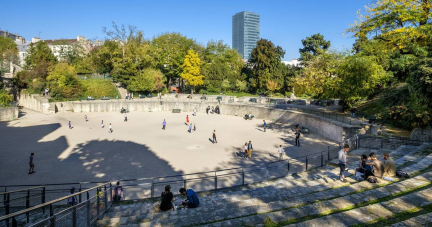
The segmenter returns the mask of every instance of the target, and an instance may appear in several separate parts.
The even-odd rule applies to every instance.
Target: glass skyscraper
[[[234,15],[232,18],[232,46],[236,51],[242,55],[243,59],[249,59],[253,48],[255,47],[260,35],[260,17],[258,14],[251,12],[244,11]]]

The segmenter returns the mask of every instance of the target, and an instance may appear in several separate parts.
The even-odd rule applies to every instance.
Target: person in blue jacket
[[[194,208],[198,207],[200,202],[199,201],[197,194],[191,189],[180,188],[179,192],[180,192],[181,195],[187,195],[185,196],[188,198],[181,203],[189,208]]]

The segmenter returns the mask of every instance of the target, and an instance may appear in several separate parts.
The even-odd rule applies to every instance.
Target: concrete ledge
[[[18,118],[18,107],[8,107],[4,108],[0,108],[0,121],[10,121]]]

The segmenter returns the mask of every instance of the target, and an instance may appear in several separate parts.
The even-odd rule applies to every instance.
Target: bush
[[[49,83],[51,96],[58,99],[65,98],[74,98],[79,97],[82,92],[82,86],[76,75],[75,67],[69,65],[66,63],[60,63],[51,68],[47,78],[47,82]]]
[[[80,80],[82,85],[84,90],[83,97],[88,97],[88,96],[100,98],[101,97],[109,97],[114,98],[118,96],[119,96],[118,92],[116,88],[111,80],[97,79],[88,79],[84,80]]]
[[[0,92],[0,107],[9,107],[11,102],[13,101],[13,96],[9,94],[10,93],[3,89],[1,89]]]

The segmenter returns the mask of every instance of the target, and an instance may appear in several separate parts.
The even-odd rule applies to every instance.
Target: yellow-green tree
[[[430,21],[432,17],[431,11],[432,5],[430,0],[379,0],[366,8],[367,15],[362,15],[359,13],[359,20],[354,23],[348,31],[354,33],[354,36],[360,38],[371,36],[377,39],[385,41],[391,48],[400,50],[412,48],[413,43],[421,46],[429,44],[431,39],[430,33],[431,27]]]
[[[192,86],[191,93],[193,94],[195,86],[198,86],[203,84],[203,80],[204,76],[202,75],[201,74],[200,69],[200,65],[201,63],[197,53],[196,54],[193,50],[189,50],[187,55],[185,57],[184,62],[182,66],[183,71],[180,76],[184,80],[186,84]]]

